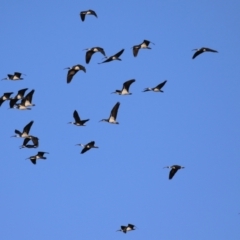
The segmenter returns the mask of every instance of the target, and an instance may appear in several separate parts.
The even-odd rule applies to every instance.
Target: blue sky
[[[2,157],[0,175],[1,215],[0,220],[1,240],[80,239],[153,239],[184,240],[201,239],[238,240],[240,235],[239,153],[240,132],[239,123],[240,119],[239,100],[240,78],[239,58],[240,52],[239,43],[240,1],[144,1],[48,1],[10,1],[2,1],[0,12],[1,32],[1,79],[16,71],[27,74],[22,82],[1,81],[0,96],[5,92],[16,92],[22,88],[35,89],[33,100],[36,106],[30,111],[9,110],[8,102],[1,104],[1,142],[0,149]],[[40,146],[36,149],[18,149],[24,140],[11,137],[16,129],[21,130],[30,120],[35,120],[30,133],[40,139]],[[96,53],[89,64],[85,64],[85,48],[102,46],[109,57],[124,48],[121,60],[99,65],[103,55]],[[118,115],[119,126],[98,121],[108,117],[112,108],[119,100],[120,104]],[[62,69],[76,64],[85,65],[87,72],[78,71],[70,84],[66,83],[67,70]],[[137,79],[131,86],[132,96],[120,96],[109,93],[122,88],[122,83],[130,79]],[[140,43],[145,39],[153,41],[152,50],[140,50],[138,56],[134,59],[131,47]],[[73,121],[72,113],[75,109],[83,119],[90,119],[86,127],[78,127],[66,123]],[[47,161],[39,160],[35,166],[25,158],[35,155],[39,150],[48,152]],[[193,48],[210,47],[220,53],[205,53],[192,60]],[[74,144],[89,142],[94,140],[99,149],[92,149],[84,154],[79,154],[82,148]],[[162,167],[174,164],[185,166],[183,170],[178,171],[172,180],[168,180],[169,170]],[[142,92],[143,88],[155,86],[165,80],[164,93]],[[115,230],[129,223],[135,224],[138,229],[125,235]],[[99,17],[87,16],[83,23],[80,19],[79,12],[94,9]]]

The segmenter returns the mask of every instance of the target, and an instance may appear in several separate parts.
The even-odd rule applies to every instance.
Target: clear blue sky
[[[239,190],[240,176],[240,127],[239,91],[240,87],[239,49],[240,1],[159,1],[155,0],[129,1],[55,1],[24,1],[2,0],[0,9],[1,35],[1,78],[15,71],[27,74],[22,82],[0,81],[0,96],[5,92],[16,92],[22,88],[35,89],[33,100],[36,106],[30,111],[9,110],[9,103],[3,103],[0,109],[1,135],[0,200],[1,204],[0,223],[1,240],[33,240],[121,239],[210,240],[240,240],[240,194]],[[30,133],[40,138],[40,146],[36,149],[18,149],[24,139],[10,138],[16,129],[21,130],[30,120],[35,120]],[[98,65],[103,60],[100,53],[94,54],[89,65],[85,63],[85,48],[103,47],[108,57],[123,49],[122,60]],[[98,121],[108,117],[111,109],[117,101],[121,103],[118,114],[119,126]],[[67,70],[63,69],[80,63],[86,67],[87,72],[78,72],[70,84],[66,83]],[[120,96],[109,93],[122,88],[122,83],[132,78],[137,79],[130,89],[133,94],[129,96]],[[138,56],[134,59],[131,48],[145,39],[153,41],[152,50],[140,50]],[[66,123],[73,121],[72,113],[75,109],[83,119],[91,118],[86,127],[78,127]],[[39,160],[35,166],[25,158],[35,155],[39,151],[48,151],[47,161]],[[220,53],[205,53],[192,60],[193,49],[201,47],[216,49]],[[94,140],[99,149],[93,149],[80,155],[81,147],[74,144],[89,142]],[[186,166],[168,181],[169,170],[162,167],[174,164]],[[155,86],[165,80],[164,93],[142,92],[143,88]],[[135,224],[138,229],[125,235],[115,230],[129,223]],[[84,23],[80,19],[79,12],[94,9],[99,17],[87,16]]]

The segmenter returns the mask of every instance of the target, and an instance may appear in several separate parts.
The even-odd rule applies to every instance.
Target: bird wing
[[[39,141],[38,143],[38,138],[37,137],[33,137],[33,135],[31,139],[33,143],[33,144],[38,147]],[[28,139],[30,138],[25,138]]]
[[[23,130],[23,132],[27,133],[28,134],[32,125],[34,121],[32,121],[26,125]]]
[[[111,58],[114,56],[112,56],[110,57],[109,57],[104,61],[100,63],[97,64],[100,64],[112,61],[113,59]]]
[[[209,48],[205,48],[205,51],[214,52],[219,52],[217,51]]]
[[[136,226],[132,224],[128,224],[128,228],[129,227],[133,229],[133,228]]]
[[[43,157],[44,154],[49,152],[44,152],[40,151],[40,153],[39,151],[37,155],[39,155],[37,156]]]
[[[133,46],[133,54],[135,58],[138,54],[139,49],[139,45],[135,45],[137,46]]]
[[[36,164],[36,159],[30,159],[33,164]]]
[[[82,21],[86,20],[85,19],[85,14],[86,16],[85,11],[81,12],[80,11],[80,16]]]
[[[165,81],[161,83],[154,88],[156,88],[160,89],[165,85],[167,81]]]
[[[84,147],[81,152],[81,154],[85,153],[86,151],[90,150],[90,148]]]
[[[125,88],[128,92],[129,90],[129,88],[132,83],[135,82],[135,79],[133,79],[126,81],[123,85],[123,90]]]
[[[73,114],[73,116],[76,122],[81,122],[80,118],[77,111],[75,110]]]
[[[104,49],[100,47],[98,47],[98,51],[101,52],[105,57],[106,55]]]
[[[85,72],[86,74],[86,68],[84,66],[80,65],[78,65],[80,69],[81,70]]]
[[[202,53],[203,53],[202,49],[200,49],[196,51],[192,57],[192,59],[196,58],[196,57]]]
[[[143,44],[144,42],[147,47],[150,43],[150,41],[148,40],[144,40],[142,44]]]
[[[91,59],[91,58],[94,53],[94,51],[90,50],[86,52],[86,58],[85,56],[86,60],[87,65],[90,61]]]
[[[92,16],[93,14],[96,18],[97,16],[97,15],[95,11],[91,10],[90,9]]]
[[[28,145],[26,144],[32,139],[28,138],[25,138],[22,145],[24,146]]]
[[[117,102],[111,111],[110,118],[113,117],[116,121],[119,106],[121,105],[119,104],[121,103]]]
[[[177,168],[172,168],[169,173],[169,179],[172,179],[175,174],[178,170]]]
[[[14,76],[18,77],[19,79],[21,77],[22,73],[18,72],[14,72]]]
[[[34,90],[30,91],[25,97],[25,99],[29,101],[31,104],[32,100],[33,93],[36,91]]]
[[[29,88],[27,88],[19,90],[16,96],[16,98],[19,94],[22,98],[23,97],[25,93],[28,89]]]
[[[123,49],[114,55],[112,56],[120,57],[118,56],[122,56],[121,55],[124,51],[124,49]]]
[[[18,100],[19,99],[11,99],[9,103],[11,109],[12,108],[13,108],[16,103]]]
[[[73,77],[77,72],[76,70],[72,69],[71,68],[68,72],[67,77],[67,83],[70,83]]]
[[[0,107],[2,104],[5,100],[4,101],[1,97],[0,102]]]

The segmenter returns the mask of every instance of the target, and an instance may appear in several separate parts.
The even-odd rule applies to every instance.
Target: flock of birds
[[[9,100],[9,104],[10,108],[14,108],[20,110],[32,110],[28,107],[36,106],[32,102],[33,95],[35,90],[31,90],[26,96],[24,96],[28,88],[26,88],[18,91],[15,97],[10,97],[14,92],[7,92],[2,95],[0,99],[0,107],[5,101]],[[38,137],[29,134],[31,128],[34,122],[30,121],[23,129],[22,132],[18,130],[15,130],[15,135],[11,137],[19,137],[24,139],[23,143],[19,148],[38,148],[39,144],[39,140]],[[110,62],[116,60],[121,61],[120,57],[123,53],[124,49],[109,57],[107,57],[103,48],[99,47],[93,47],[86,50],[85,58],[86,64],[89,64],[92,57],[95,53],[99,52],[103,55],[106,60],[98,64]],[[78,64],[71,67],[65,68],[68,69],[67,78],[67,83],[70,83],[77,72],[81,70],[86,73],[86,68],[79,64]],[[118,101],[111,110],[109,118],[100,120],[113,124],[119,124],[117,121],[117,116],[120,104]],[[132,95],[129,91],[130,86],[135,82],[134,78],[123,83],[122,90],[117,90],[113,93],[120,95]],[[132,47],[133,51],[133,56],[137,57],[140,49],[151,49],[149,46],[152,42],[148,40],[144,40],[143,42],[139,44]],[[73,124],[77,126],[85,126],[85,123],[90,119],[81,120],[81,119],[76,109],[73,113],[74,122],[69,122],[69,124]],[[44,155],[49,153],[47,152],[39,151],[37,154],[28,158],[34,165],[40,159],[47,159]],[[14,81],[23,80],[22,75],[26,75],[19,72],[14,72],[14,74],[8,74],[7,77],[1,80],[9,80]],[[191,58],[193,59],[205,52],[210,52],[217,53],[217,51],[206,47],[203,47],[199,49],[192,49],[196,51]],[[162,88],[163,88],[167,81],[167,79],[156,86],[151,88],[149,87],[144,89],[143,92],[151,91],[156,92],[163,92]],[[96,142],[92,141],[86,144],[75,144],[82,147],[81,155],[92,148],[99,148],[94,144]],[[165,166],[164,168],[170,168],[169,179],[172,179],[173,177],[179,169],[183,169],[184,167],[179,165]],[[92,15],[97,18],[96,12],[92,10],[88,10],[80,12],[80,17],[82,21],[85,21],[87,15]],[[129,231],[135,230],[136,226],[132,224],[128,224],[127,226],[121,226],[121,229],[117,230],[126,233]],[[31,140],[33,144],[28,144]]]

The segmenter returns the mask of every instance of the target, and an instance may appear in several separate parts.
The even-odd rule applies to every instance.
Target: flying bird
[[[118,231],[122,231],[123,233],[127,233],[129,231],[135,230],[135,225],[132,224],[128,224],[128,226],[121,226],[121,229],[117,230]]]
[[[26,148],[37,148],[39,145],[39,141],[38,137],[30,136],[28,137],[30,138],[25,138],[23,142],[23,145],[19,147],[21,148],[19,149]],[[28,144],[28,143],[31,139],[33,144]]]
[[[28,158],[26,159],[30,159],[33,164],[36,164],[36,160],[41,159],[45,160],[46,159],[48,158],[44,157],[44,154],[50,154],[47,152],[43,152],[41,151],[39,152],[35,155]]]
[[[165,84],[166,84],[167,80],[165,80],[165,81],[156,86],[157,87],[151,88],[146,88],[142,91],[145,92],[149,91],[160,92],[164,92],[160,89],[162,89]]]
[[[18,99],[11,99],[9,105],[10,103],[10,108],[14,108],[20,110],[30,110],[32,109],[27,107],[29,106],[26,106],[27,99],[25,98],[24,97],[21,101],[21,103],[17,103]]]
[[[112,109],[110,115],[108,119],[103,119],[99,121],[103,121],[108,122],[110,123],[115,124],[120,124],[116,121],[119,105],[120,107],[120,102],[117,102],[113,108]]]
[[[80,12],[80,16],[82,21],[86,20],[85,19],[85,16],[88,15],[95,15],[93,16],[97,17],[97,15],[95,11],[91,10],[86,10],[88,11],[84,11]]]
[[[6,92],[8,93],[4,93],[3,96],[0,97],[0,107],[4,101],[12,99],[10,97],[12,93],[13,95],[13,92]]]
[[[133,94],[129,92],[130,85],[134,82],[135,82],[135,79],[130,79],[132,80],[129,80],[123,83],[123,87],[122,90],[117,90],[114,92],[112,92],[120,95],[129,95]]]
[[[133,46],[133,54],[135,58],[138,54],[139,49],[152,49],[149,47],[148,46],[150,43],[155,44],[147,40],[144,40],[141,44]]]
[[[87,126],[85,124],[88,120],[89,122],[89,119],[83,120],[81,120],[79,115],[77,111],[75,110],[73,114],[73,116],[75,120],[75,122],[69,122],[69,124],[73,124],[77,126]]]
[[[16,135],[12,136],[13,137],[29,138],[31,138],[30,134],[29,136],[29,132],[34,121],[29,122],[25,127],[24,127],[22,132],[18,131],[20,130],[15,130]]]
[[[193,60],[195,58],[202,53],[207,52],[213,52],[218,53],[218,51],[208,48],[204,47],[203,47],[199,49],[193,49],[193,51],[196,51],[192,57]]]
[[[84,71],[86,74],[86,68],[83,66],[79,64],[75,65],[72,67],[68,67],[64,69],[69,69],[67,76],[67,83],[70,83],[74,75],[80,70]]]
[[[107,58],[106,60],[100,63],[97,64],[100,64],[108,62],[115,60],[117,60],[121,61],[121,59],[119,58],[124,51],[124,49],[123,49],[114,55],[109,57],[104,57]]]
[[[91,149],[92,148],[97,148],[99,147],[95,146],[95,142],[93,141],[92,141],[87,144],[86,145],[82,144],[75,144],[80,146],[84,147],[83,148],[81,152],[81,154],[82,154]]]
[[[94,53],[98,52],[102,53],[106,58],[106,55],[104,49],[100,47],[94,47],[89,49],[85,49],[83,50],[87,50],[85,60],[86,58],[86,63],[88,64],[90,62],[91,58]]]
[[[179,169],[181,169],[185,168],[185,167],[178,165],[174,165],[170,166],[167,166],[163,168],[171,168],[170,172],[169,173],[169,179],[172,179],[173,177]]]
[[[4,80],[13,80],[14,81],[19,80],[23,80],[23,78],[21,78],[21,75],[26,75],[19,72],[14,72],[13,76],[12,74],[9,74],[7,75],[8,77],[1,79]]]

